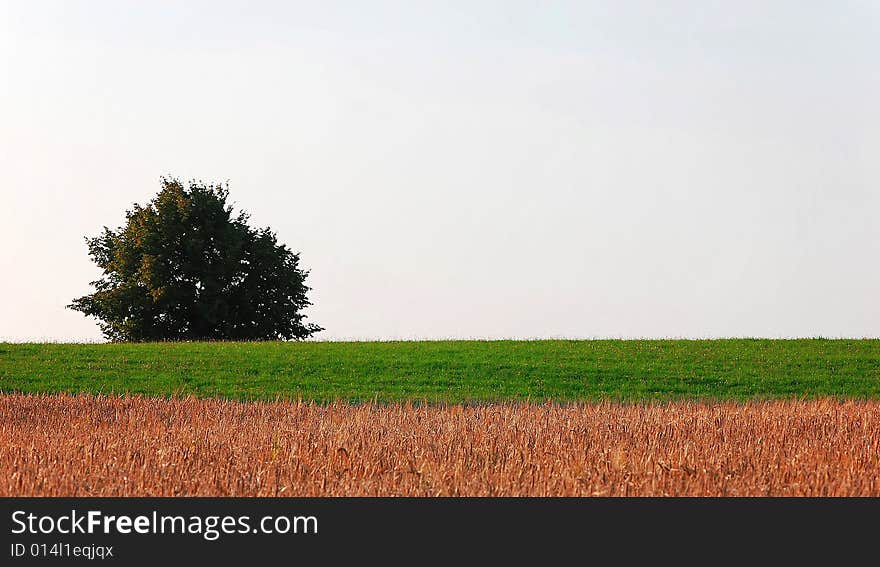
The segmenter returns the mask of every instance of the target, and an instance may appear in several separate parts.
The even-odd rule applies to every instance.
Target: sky
[[[644,1],[240,2],[0,0],[0,341],[101,341],[96,321],[64,307],[101,274],[88,258],[84,238],[123,223],[125,210],[153,198],[162,176],[229,182],[230,197],[257,227],[270,226],[310,272],[309,320],[326,328],[317,339],[776,337],[880,337],[880,65],[880,3],[869,1]]]

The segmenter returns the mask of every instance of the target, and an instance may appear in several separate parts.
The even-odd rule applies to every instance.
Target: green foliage
[[[241,399],[291,399],[363,402],[373,400],[454,403],[513,401],[635,401],[689,399],[811,398],[825,396],[880,399],[880,340],[736,340],[528,341],[332,342],[210,342],[111,344],[0,344],[0,391],[51,392],[131,393],[153,396],[187,395]]]
[[[103,270],[103,278],[91,283],[97,291],[73,301],[68,307],[99,319],[101,329],[106,338],[113,341],[204,340],[257,340],[304,339],[321,330],[317,325],[304,323],[303,308],[309,305],[305,280],[308,272],[298,268],[299,256],[277,242],[275,234],[267,228],[257,230],[247,226],[248,216],[244,211],[235,216],[227,203],[228,187],[190,182],[187,188],[176,179],[163,178],[161,192],[146,206],[137,205],[126,213],[126,224],[115,231],[105,227],[101,235],[87,239],[90,258]]]

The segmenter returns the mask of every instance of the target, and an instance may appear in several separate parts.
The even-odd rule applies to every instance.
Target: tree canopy
[[[233,216],[233,207],[227,204],[228,185],[189,182],[186,187],[178,179],[162,178],[160,191],[146,206],[136,205],[126,213],[126,223],[114,231],[105,226],[101,235],[86,239],[90,257],[103,271],[103,276],[92,284],[94,293],[76,299],[67,307],[97,318],[104,337],[113,341],[203,340],[276,340],[305,339],[323,328],[306,322],[302,310],[310,304],[305,283],[308,272],[299,268],[299,254],[278,243],[275,234],[269,228],[255,229],[248,225],[249,216],[243,211]]]

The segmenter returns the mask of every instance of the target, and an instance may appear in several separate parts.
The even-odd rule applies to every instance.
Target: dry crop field
[[[324,404],[285,402],[240,402],[214,399],[122,397],[83,395],[7,394],[0,397],[0,496],[74,496],[195,495],[266,496],[408,495],[412,496],[505,495],[880,495],[880,402],[833,400],[700,403],[674,402],[639,404],[606,403],[561,405],[495,404],[482,405]]]

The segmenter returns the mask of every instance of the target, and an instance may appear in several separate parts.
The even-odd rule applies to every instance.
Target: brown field
[[[822,400],[715,404],[687,402],[645,405],[628,404],[435,406],[316,405],[285,402],[248,403],[214,400],[48,395],[1,395],[0,404],[0,496],[75,496],[194,495],[267,496],[408,495],[418,496],[493,495],[880,495],[880,402]]]

